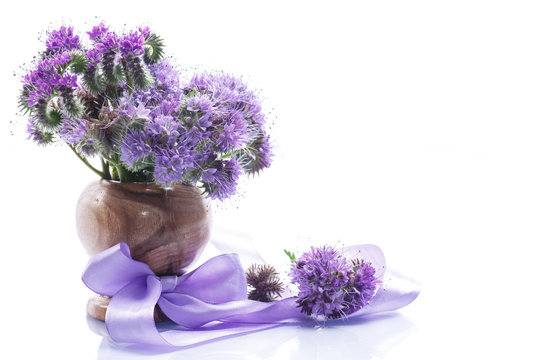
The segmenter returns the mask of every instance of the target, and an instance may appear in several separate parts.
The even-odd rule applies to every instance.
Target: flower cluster
[[[310,315],[331,319],[339,318],[353,313],[367,305],[374,295],[377,287],[380,282],[375,276],[375,270],[371,264],[356,260],[350,262],[332,247],[325,246],[317,248],[312,247],[310,251],[305,253],[293,262],[290,275],[293,283],[297,285],[299,290],[297,303],[303,313]]]
[[[63,27],[50,33],[40,59],[24,78],[20,99],[21,110],[30,115],[28,130],[31,139],[42,145],[61,139],[82,157],[97,155],[102,159],[103,170],[92,169],[103,177],[123,181],[154,181],[165,186],[180,183],[198,185],[209,198],[224,199],[234,194],[241,173],[256,174],[271,165],[272,153],[269,138],[265,130],[265,117],[258,97],[241,79],[222,73],[203,73],[195,75],[186,83],[181,83],[179,73],[168,57],[164,58],[163,41],[147,27],[119,35],[102,23],[87,32],[90,47],[83,47],[71,27]]]

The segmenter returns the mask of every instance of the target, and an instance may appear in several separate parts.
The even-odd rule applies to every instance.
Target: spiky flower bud
[[[283,290],[283,284],[280,279],[278,273],[274,267],[269,265],[252,264],[248,269],[246,273],[246,280],[251,289],[248,295],[248,299],[264,302],[270,302],[274,301],[279,297],[280,297]]]

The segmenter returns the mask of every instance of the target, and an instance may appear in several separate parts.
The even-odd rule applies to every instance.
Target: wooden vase
[[[196,260],[210,239],[211,219],[210,203],[202,197],[199,189],[188,185],[176,185],[166,190],[153,183],[123,183],[105,180],[100,180],[92,183],[84,190],[79,199],[76,211],[77,233],[88,254],[93,255],[121,242],[125,242],[129,246],[133,259],[147,263],[156,275],[181,275],[184,269]],[[89,315],[100,320],[104,320],[109,297],[97,296],[89,300],[87,310]],[[162,320],[159,309],[156,309],[156,320]]]

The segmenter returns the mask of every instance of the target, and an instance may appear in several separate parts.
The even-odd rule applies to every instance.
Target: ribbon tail
[[[220,321],[225,318],[236,315],[257,312],[266,308],[272,303],[265,303],[248,300],[241,300],[225,302],[216,304],[208,303],[189,295],[172,293],[170,294],[163,294],[158,303],[162,311],[172,320],[178,324],[188,328],[197,328],[214,321]]]
[[[160,335],[156,327],[154,320],[154,308],[161,294],[161,283],[156,276],[149,276],[139,278],[125,286],[117,293],[112,298],[109,304],[105,320],[107,329],[110,336],[114,341],[121,343],[141,343],[155,345],[169,345]]]
[[[160,334],[167,343],[173,346],[181,348],[193,346],[225,339],[231,337],[243,335],[279,326],[281,324],[245,324],[219,323],[218,324],[208,325],[195,329],[178,329],[163,331]]]
[[[296,300],[296,297],[290,297],[270,303],[263,303],[267,305],[258,311],[249,313],[243,313],[230,316],[219,320],[226,322],[247,323],[251,324],[262,323],[277,323],[281,324],[290,323],[300,323],[312,320],[308,315],[302,313],[298,307]]]
[[[310,317],[302,313],[298,307],[296,302],[296,298],[292,297],[273,302],[260,302],[249,300],[233,301],[217,304],[209,304],[193,297],[181,294],[164,294],[158,303],[163,312],[174,322],[187,328],[196,329],[206,324],[216,321],[228,323],[230,324],[235,323],[241,327],[248,324],[282,324],[296,322],[309,321]]]
[[[350,315],[349,318],[358,316],[396,310],[408,305],[416,299],[420,292],[420,284],[413,280],[401,274],[394,271],[390,272],[388,269],[383,283],[383,287],[378,290],[376,294],[368,305],[362,309]]]

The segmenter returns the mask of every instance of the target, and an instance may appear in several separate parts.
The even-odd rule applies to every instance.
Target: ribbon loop
[[[120,243],[91,257],[82,277],[82,280],[88,288],[99,294],[107,296],[113,296],[125,286],[133,282],[138,278],[154,274],[147,264],[133,260],[130,254],[130,249],[126,243]]]

